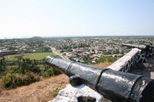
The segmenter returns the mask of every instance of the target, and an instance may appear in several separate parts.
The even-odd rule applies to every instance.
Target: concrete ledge
[[[132,66],[133,66],[138,62],[136,62],[138,58],[138,54],[142,51],[140,49],[136,48],[133,49],[125,55],[116,61],[111,65],[106,68],[109,68],[113,70],[118,71],[128,72]]]

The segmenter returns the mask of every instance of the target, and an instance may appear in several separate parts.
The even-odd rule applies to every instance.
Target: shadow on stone
[[[76,99],[78,99],[78,102],[96,102],[96,98],[84,96],[80,96]]]
[[[129,72],[135,74],[142,75],[149,78],[154,79],[154,58],[149,58],[148,57],[147,62],[143,63],[138,63],[136,67],[132,68],[133,70]]]

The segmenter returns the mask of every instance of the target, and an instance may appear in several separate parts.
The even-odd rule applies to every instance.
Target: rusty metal
[[[134,74],[116,71],[109,69],[100,68],[76,62],[74,62],[63,60],[58,58],[54,58],[54,57],[49,56],[46,58],[46,62],[57,67],[69,76],[71,77],[70,80],[71,84],[75,86],[80,84],[84,84],[95,90],[101,94],[106,98],[112,101],[113,102],[154,102],[154,82],[151,80],[143,76]]]

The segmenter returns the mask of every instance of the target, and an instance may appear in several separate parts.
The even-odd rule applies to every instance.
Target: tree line
[[[15,59],[15,64],[13,65],[9,65],[7,60],[3,56],[0,60],[0,78],[2,79],[2,83],[3,87],[10,89],[11,88],[15,88],[19,86],[26,85],[27,85],[33,82],[39,81],[41,77],[47,77],[57,75],[61,73],[52,66],[50,66],[45,63],[45,59],[39,60],[32,60],[28,58],[24,58],[21,56],[17,56],[16,61]]]

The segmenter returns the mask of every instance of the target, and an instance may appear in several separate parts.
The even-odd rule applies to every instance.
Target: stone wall
[[[144,55],[142,55],[141,50],[137,48],[133,48],[132,50],[122,57],[116,61],[111,65],[106,68],[109,68],[113,70],[118,71],[127,72],[131,70],[132,66],[134,66],[142,60],[144,61],[145,59]]]
[[[132,70],[133,67],[134,69],[137,63],[142,63],[146,62],[148,57],[152,57],[154,54],[154,48],[151,48],[147,50],[143,49],[133,48],[132,50],[122,57],[116,61],[111,65],[106,68],[109,68],[113,70],[125,72],[130,72],[128,71]]]

